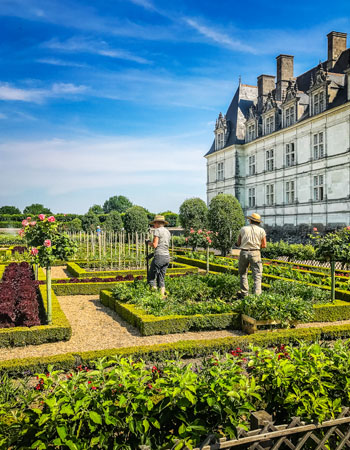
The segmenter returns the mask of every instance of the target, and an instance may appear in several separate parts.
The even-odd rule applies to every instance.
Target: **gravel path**
[[[60,304],[72,327],[72,337],[70,341],[26,346],[27,347],[0,348],[0,360],[6,360],[18,358],[48,356],[70,352],[75,352],[113,348],[176,342],[181,340],[200,339],[208,339],[243,335],[240,330],[228,330],[197,332],[190,332],[175,334],[142,337],[138,330],[123,320],[112,310],[102,305],[97,295],[75,295],[58,297]]]

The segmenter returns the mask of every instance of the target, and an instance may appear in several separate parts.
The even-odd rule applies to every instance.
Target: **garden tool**
[[[147,276],[147,280],[149,277],[149,262],[152,257],[153,259],[154,253],[149,253],[149,242],[152,242],[149,240],[145,240],[146,248],[146,260]]]

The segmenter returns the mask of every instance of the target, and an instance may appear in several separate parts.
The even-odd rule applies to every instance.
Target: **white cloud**
[[[102,40],[97,40],[80,37],[72,37],[63,42],[55,38],[42,44],[44,47],[61,51],[77,53],[80,52],[100,55],[112,58],[127,60],[136,62],[142,64],[147,64],[151,62],[126,50],[110,48],[106,42]]]
[[[36,62],[44,64],[54,65],[58,66],[69,67],[76,67],[80,68],[87,67],[89,66],[87,64],[72,62],[74,61],[67,61],[59,59],[53,58],[40,58],[42,59],[37,59]]]
[[[185,22],[191,27],[210,40],[218,44],[229,48],[236,51],[252,53],[255,54],[256,50],[252,47],[236,39],[233,39],[225,33],[201,24],[197,20],[190,18],[184,18]]]
[[[0,101],[14,101],[29,102],[40,103],[44,101],[49,98],[59,97],[63,97],[67,95],[81,94],[87,90],[87,87],[82,85],[76,85],[69,83],[54,83],[50,88],[40,89],[25,89],[11,86],[9,83],[0,83]]]
[[[0,180],[0,190],[3,194],[7,192],[15,192],[19,194],[25,190],[39,188],[49,195],[59,195],[73,193],[79,190],[104,188],[108,187],[130,189],[134,186],[159,186],[164,184],[164,189],[173,190],[178,184],[192,186],[197,183],[204,183],[205,177],[205,161],[203,157],[203,147],[200,145],[188,147],[189,137],[185,136],[141,139],[126,137],[106,137],[102,136],[88,139],[74,140],[55,139],[38,141],[13,141],[0,144],[0,153],[3,175]]]

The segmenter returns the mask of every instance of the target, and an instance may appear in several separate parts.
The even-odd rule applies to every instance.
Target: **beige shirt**
[[[260,250],[261,246],[261,241],[266,235],[265,230],[259,226],[251,224],[241,228],[240,233],[241,239],[241,243],[240,248],[247,250]]]

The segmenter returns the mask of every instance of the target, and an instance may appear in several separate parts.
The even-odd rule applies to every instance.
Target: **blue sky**
[[[299,74],[327,58],[327,33],[333,31],[350,32],[350,1],[339,0],[333,11],[327,1],[264,2],[256,0],[245,4],[232,0],[178,0],[174,1],[156,0],[0,0],[0,205],[15,205],[22,209],[30,203],[42,203],[54,212],[85,213],[92,204],[101,204],[112,195],[126,195],[133,203],[141,205],[156,213],[168,209],[176,211],[185,198],[197,196],[205,199],[206,169],[204,155],[211,144],[215,120],[220,111],[225,112],[237,87],[239,76],[245,84],[256,84],[256,77],[262,73],[275,74],[275,58],[279,53],[295,54],[295,74]]]

